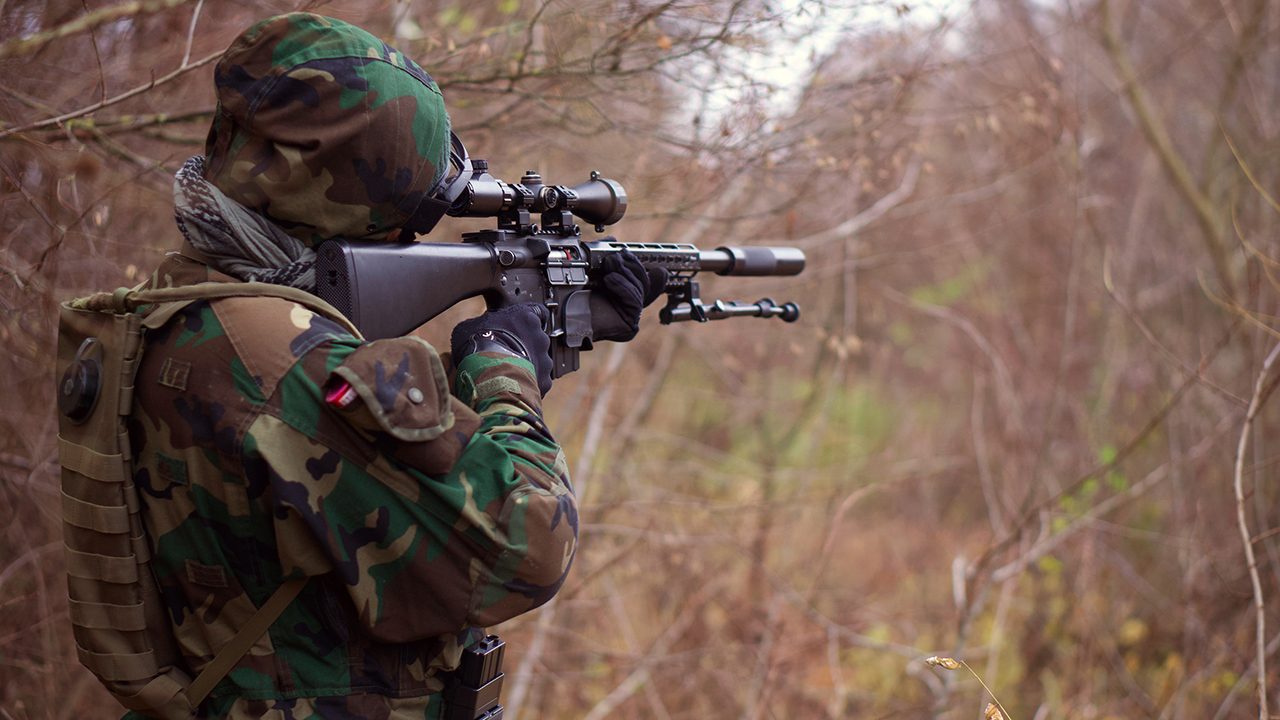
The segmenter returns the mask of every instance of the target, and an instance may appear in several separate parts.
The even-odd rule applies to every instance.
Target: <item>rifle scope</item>
[[[543,213],[559,211],[567,211],[598,228],[616,223],[624,216],[627,206],[626,190],[617,182],[603,177],[593,171],[588,182],[575,186],[545,185],[540,174],[531,170],[526,172],[517,184],[508,183],[488,175],[487,161],[472,159],[473,176],[447,213],[456,217],[499,217],[517,213],[521,210]]]

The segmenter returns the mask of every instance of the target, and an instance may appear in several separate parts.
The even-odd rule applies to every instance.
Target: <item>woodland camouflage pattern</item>
[[[440,91],[430,76],[411,60],[366,31],[341,21],[308,13],[293,13],[267,19],[253,26],[228,48],[214,70],[218,104],[206,145],[206,178],[236,202],[267,216],[292,235],[310,244],[334,237],[377,240],[402,226],[439,182],[448,163],[449,121]]]
[[[331,321],[277,298],[230,298],[193,303],[147,337],[130,420],[136,484],[143,499],[157,578],[189,669],[196,673],[286,578],[312,576],[302,593],[205,702],[201,717],[437,718],[441,713],[439,672],[456,667],[462,648],[483,636],[480,629],[545,603],[561,586],[575,552],[578,517],[563,455],[540,417],[540,399],[529,362],[486,353],[465,357],[450,384],[440,358],[426,342],[411,337],[363,343]],[[230,279],[184,256],[173,253],[154,274],[152,288]],[[323,403],[324,387],[336,376],[348,380],[361,396],[352,409],[338,411]]]

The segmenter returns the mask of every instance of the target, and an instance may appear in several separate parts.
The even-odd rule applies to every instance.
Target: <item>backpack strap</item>
[[[268,629],[297,596],[309,579],[305,577],[287,581],[278,588],[262,607],[258,609],[232,639],[218,651],[214,658],[199,674],[187,689],[187,695],[192,708],[197,708],[215,687]]]

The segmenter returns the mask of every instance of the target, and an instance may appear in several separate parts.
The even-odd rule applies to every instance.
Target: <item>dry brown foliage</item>
[[[171,220],[171,173],[200,147],[213,103],[209,59],[256,18],[303,7],[359,22],[408,52],[439,79],[467,145],[506,178],[534,166],[556,182],[577,183],[595,168],[627,185],[632,210],[614,231],[625,240],[798,244],[810,257],[801,278],[706,282],[707,297],[799,299],[806,314],[795,326],[746,320],[695,327],[647,327],[636,342],[595,352],[549,396],[549,422],[568,449],[583,507],[582,550],[565,589],[551,606],[507,624],[509,717],[980,718],[990,697],[967,674],[935,672],[925,657],[962,658],[1001,696],[994,718],[1262,718],[1275,703],[1280,553],[1273,363],[1280,332],[1280,166],[1274,161],[1280,135],[1280,6],[1261,0],[989,0],[949,3],[943,16],[922,3],[609,0],[416,0],[404,2],[0,0],[0,392],[7,401],[0,430],[0,719],[113,717],[110,701],[75,661],[63,596],[52,386],[56,301],[140,279],[178,239]],[[812,12],[839,38],[821,52],[792,109],[749,62],[805,28]],[[436,342],[473,304],[423,329]],[[475,227],[477,221],[451,221],[433,240]]]

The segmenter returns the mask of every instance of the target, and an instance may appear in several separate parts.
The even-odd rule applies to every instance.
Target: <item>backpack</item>
[[[132,407],[134,380],[144,350],[147,331],[159,328],[190,302],[225,297],[258,296],[285,298],[339,323],[358,338],[360,333],[333,307],[305,291],[262,283],[208,283],[154,290],[123,288],[61,303],[57,367],[61,372],[57,390],[63,521],[70,614],[79,659],[123,706],[144,715],[168,720],[193,717],[203,700],[301,591],[306,579],[285,582],[193,680],[184,665],[150,563],[150,548],[137,491],[132,480],[132,458],[126,422]],[[142,306],[155,306],[146,316],[135,311]]]

